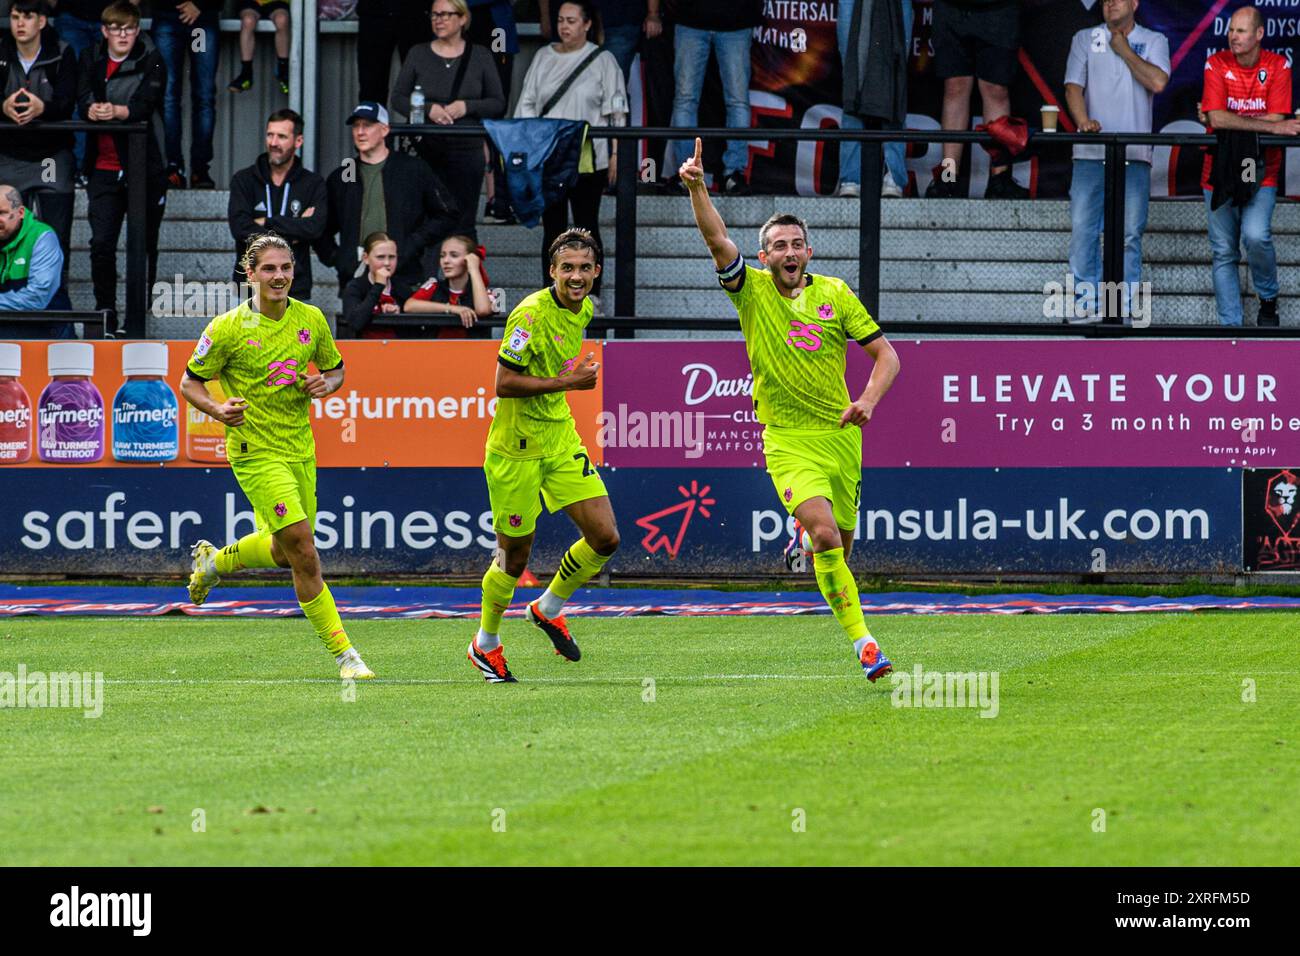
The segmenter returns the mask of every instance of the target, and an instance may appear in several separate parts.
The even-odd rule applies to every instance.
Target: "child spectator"
[[[409,297],[410,291],[399,279],[394,284],[394,275],[398,260],[397,243],[385,233],[377,231],[365,236],[361,262],[365,270],[348,282],[343,293],[343,320],[355,337],[391,339],[401,337],[395,328],[370,325],[374,317],[402,312],[402,303]]]
[[[481,329],[476,328],[476,319],[491,316],[494,311],[487,289],[487,277],[483,264],[484,248],[475,245],[470,237],[462,235],[449,236],[442,244],[439,263],[443,279],[429,278],[405,301],[404,312],[411,313],[452,314],[460,317],[462,328],[439,327],[437,338],[462,338],[476,335]]]
[[[239,41],[241,65],[240,72],[233,78],[228,87],[230,92],[239,93],[250,90],[253,85],[253,58],[255,50],[255,31],[260,18],[270,19],[275,27],[276,77],[282,94],[289,94],[288,73],[288,61],[290,41],[290,19],[289,4],[283,0],[241,0],[239,7],[241,24]]]

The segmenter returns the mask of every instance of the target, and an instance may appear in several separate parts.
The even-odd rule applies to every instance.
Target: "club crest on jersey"
[[[279,517],[284,517],[287,512],[287,505],[283,502],[277,502],[274,508],[275,514]]]
[[[832,318],[834,314],[834,310],[832,304],[828,303],[823,303],[818,310],[818,314],[821,319],[826,320]]]
[[[309,330],[305,328],[303,328],[298,331],[298,339],[300,343],[305,345],[311,343],[311,334]]]
[[[784,491],[783,495],[784,499],[787,503],[791,501],[793,496],[793,492],[791,487],[787,487]]]
[[[1257,74],[1258,81],[1261,85],[1265,83],[1268,75],[1267,70],[1264,69],[1260,69]]]
[[[508,520],[511,527],[519,527],[522,522],[521,516],[517,514],[510,514]]]
[[[811,323],[805,323],[798,320],[791,320],[791,325],[787,337],[787,345],[808,351],[818,351],[822,344],[821,334],[823,330],[821,326]]]

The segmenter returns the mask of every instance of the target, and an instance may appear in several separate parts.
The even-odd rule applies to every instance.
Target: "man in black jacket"
[[[35,119],[44,122],[70,119],[76,102],[77,66],[74,53],[47,22],[48,4],[43,0],[15,0],[9,12],[10,33],[0,36],[0,125],[24,127]],[[72,134],[64,132],[31,133],[20,135],[7,132],[0,136],[0,180],[19,190],[26,206],[36,209],[41,219],[54,228],[63,252],[65,278],[69,254],[73,213],[75,175]],[[56,294],[53,307],[71,308],[63,283]]]
[[[227,219],[235,243],[236,261],[234,276],[236,282],[247,281],[238,264],[249,238],[261,233],[274,233],[289,241],[293,249],[295,266],[290,296],[303,302],[310,298],[312,286],[310,246],[324,235],[328,220],[325,182],[319,175],[305,168],[295,155],[303,144],[303,119],[291,109],[281,109],[270,115],[266,127],[266,152],[251,166],[237,172],[231,180]]]
[[[127,178],[141,174],[145,177],[147,201],[146,244],[148,255],[148,286],[153,287],[156,274],[159,229],[165,205],[165,185],[160,136],[162,126],[161,107],[166,81],[166,66],[148,37],[141,35],[138,10],[125,0],[117,0],[104,10],[101,42],[83,52],[79,69],[78,104],[87,121],[150,121],[145,170],[129,169],[128,136],[121,133],[88,134],[84,170],[88,178],[88,215],[91,231],[91,269],[96,309],[115,309],[117,273],[116,250],[122,222],[127,212]]]
[[[315,247],[322,262],[335,268],[338,276],[340,297],[348,281],[359,272],[361,241],[373,232],[385,232],[397,243],[399,259],[393,278],[411,289],[421,284],[427,276],[421,262],[425,250],[437,249],[442,240],[453,232],[458,213],[456,202],[426,162],[404,153],[391,151],[384,141],[389,132],[388,111],[376,102],[361,102],[348,118],[358,156],[346,159],[327,179],[326,186],[329,218],[325,233]]]

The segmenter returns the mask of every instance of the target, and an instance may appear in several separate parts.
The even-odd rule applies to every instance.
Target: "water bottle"
[[[421,124],[425,123],[425,112],[426,102],[424,92],[421,86],[417,84],[414,88],[411,94],[410,101],[409,122],[412,124]]]

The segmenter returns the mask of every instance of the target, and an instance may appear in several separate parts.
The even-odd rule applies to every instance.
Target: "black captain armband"
[[[728,265],[721,269],[716,270],[719,282],[724,288],[729,283],[740,277],[744,276],[745,265],[743,255],[737,254],[736,258]]]

